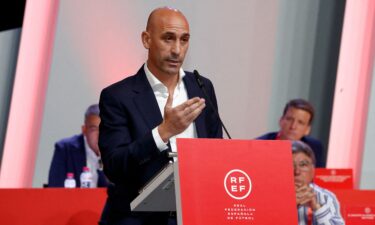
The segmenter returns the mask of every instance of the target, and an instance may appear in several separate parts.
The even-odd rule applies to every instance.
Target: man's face
[[[303,152],[293,153],[294,174],[294,178],[295,186],[298,187],[311,183],[314,177],[315,169],[312,160]]]
[[[149,51],[147,64],[151,72],[160,79],[160,75],[178,75],[188,49],[190,36],[189,31],[189,26],[185,18],[181,14],[171,11],[167,12],[159,13],[151,24],[148,31],[143,32],[142,39],[144,45]]]
[[[99,157],[100,153],[98,145],[99,129],[99,125],[101,120],[99,116],[93,115],[89,115],[86,119],[85,123],[86,124],[82,125],[82,132],[86,138],[89,146]]]
[[[281,117],[279,121],[280,133],[280,137],[281,139],[290,140],[299,140],[304,136],[309,134],[310,132],[311,127],[309,123],[311,116],[307,111],[300,109],[295,108],[293,107],[289,107],[285,115]]]

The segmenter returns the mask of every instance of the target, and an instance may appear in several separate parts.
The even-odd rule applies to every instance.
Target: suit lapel
[[[193,76],[186,72],[186,74],[184,78],[183,79],[187,92],[188,96],[189,99],[195,97],[205,98],[204,97],[202,91],[197,84]],[[204,116],[205,110],[204,108],[201,114],[200,114],[194,122],[195,122],[196,129],[198,138],[206,138],[207,136],[206,127],[204,121]]]
[[[137,72],[135,83],[133,87],[133,91],[137,94],[133,99],[135,104],[143,118],[146,122],[150,129],[152,129],[158,125],[162,122],[162,117],[156,98],[150,85],[146,77],[143,67]]]
[[[146,122],[150,129],[152,129],[161,123],[163,119],[156,99],[152,89],[146,77],[143,67],[137,72],[135,83],[133,87],[133,91],[137,94],[133,99],[135,104],[143,118]],[[187,92],[189,99],[195,97],[199,97],[204,98],[203,94],[193,77],[188,72],[183,79]],[[205,108],[203,111],[194,122],[196,127],[198,137],[203,138],[207,137],[206,127],[204,122],[205,114]]]
[[[102,170],[98,170],[96,171],[98,175],[98,182],[97,186],[100,187],[104,187],[108,186],[108,182],[109,182],[104,173]]]
[[[76,176],[79,178],[80,175],[84,166],[86,166],[86,154],[85,150],[84,141],[83,135],[80,135],[78,139],[78,142],[76,143],[77,149],[76,151],[73,151],[75,155],[75,157],[73,157],[75,161],[74,164],[76,165],[75,168],[76,168],[75,175]]]

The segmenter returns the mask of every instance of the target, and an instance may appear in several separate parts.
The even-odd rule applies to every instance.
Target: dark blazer
[[[314,152],[316,159],[316,167],[323,168],[325,168],[326,164],[326,160],[323,147],[320,141],[316,139],[309,136],[305,136],[301,138],[301,141],[309,145]],[[257,139],[264,140],[275,140],[277,136],[278,132],[269,132],[271,133],[267,133],[257,138]]]
[[[83,134],[77,135],[64,139],[60,141],[55,144],[55,149],[49,172],[48,187],[64,187],[64,181],[66,177],[68,172],[74,173],[74,177],[76,181],[77,187],[80,187],[80,175],[84,166],[86,166],[86,157],[84,141]],[[105,176],[103,172],[98,170],[98,187],[105,187],[108,185]]]
[[[104,171],[107,176],[115,185],[108,189],[108,197],[107,201],[111,212],[115,211],[125,214],[130,213],[130,202],[137,196],[140,189],[148,181],[162,168],[169,162],[166,151],[160,152],[156,145],[152,135],[152,129],[158,126],[163,120],[156,98],[145,74],[143,66],[139,69],[136,75],[128,77],[104,89],[101,94],[99,104],[100,108],[101,118],[99,137],[99,144],[104,165]],[[207,103],[205,108],[195,121],[198,138],[222,138],[222,129],[219,120],[210,106]],[[189,98],[198,96],[204,98],[203,93],[199,87],[192,73],[186,72],[186,76],[182,79],[186,87]],[[202,78],[207,92],[216,108],[217,108],[216,97],[212,83],[207,78]]]

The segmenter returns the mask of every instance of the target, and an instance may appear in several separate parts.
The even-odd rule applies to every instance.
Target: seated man
[[[77,187],[80,187],[80,177],[83,167],[88,166],[93,175],[93,187],[107,187],[107,180],[103,172],[100,157],[100,153],[98,145],[99,125],[100,121],[99,112],[99,108],[97,104],[93,105],[89,106],[85,113],[85,118],[84,123],[82,126],[82,134],[73,136],[59,141],[55,145],[55,150],[51,164],[49,174],[48,187],[64,187],[64,181],[68,173],[74,173],[74,177],[76,181]]]
[[[314,108],[310,103],[305,100],[301,99],[294,99],[289,101],[284,108],[283,114],[279,120],[279,124],[280,130],[277,132],[272,132],[262,135],[256,139],[269,140],[300,140],[307,144],[311,147],[315,154],[316,158],[316,167],[325,167],[326,161],[323,150],[323,147],[320,141],[311,137],[307,136],[310,132],[312,123],[314,116]]]
[[[315,170],[315,157],[313,152],[309,146],[301,141],[293,141],[292,146],[292,153],[294,168],[294,179],[296,194],[296,200],[298,212],[298,225],[317,224],[334,224],[339,225],[345,223],[340,213],[340,207],[338,201],[333,193],[312,183]]]

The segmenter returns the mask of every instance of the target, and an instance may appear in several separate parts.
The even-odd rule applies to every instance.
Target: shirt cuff
[[[169,143],[165,143],[160,136],[159,132],[158,131],[158,127],[155,127],[152,131],[152,135],[158,149],[161,151],[168,149],[168,145],[167,144]]]

